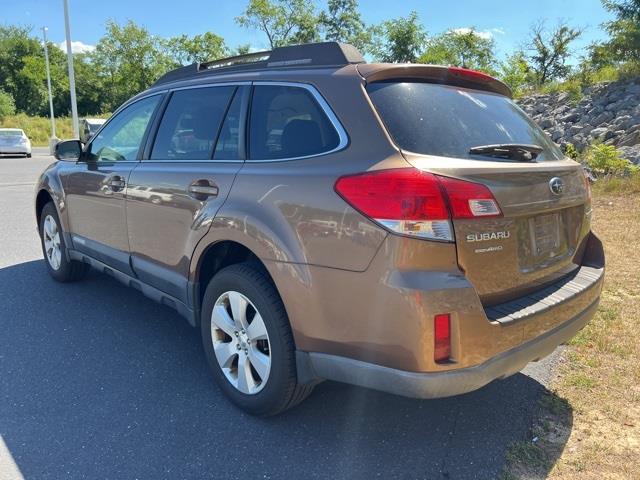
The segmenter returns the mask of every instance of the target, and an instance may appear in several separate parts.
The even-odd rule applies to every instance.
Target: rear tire
[[[314,385],[298,385],[295,357],[295,346],[287,315],[280,296],[269,278],[259,267],[246,263],[232,265],[221,270],[211,280],[204,294],[201,322],[201,330],[204,350],[214,378],[227,397],[237,406],[249,414],[260,416],[273,416],[296,405],[310,394]]]
[[[32,154],[31,153],[27,153],[29,154],[26,154],[26,158],[32,158]]]
[[[69,282],[81,279],[86,273],[87,269],[87,265],[81,262],[69,260],[63,232],[55,206],[51,201],[44,206],[40,216],[40,228],[41,244],[47,269],[52,278],[60,282]]]

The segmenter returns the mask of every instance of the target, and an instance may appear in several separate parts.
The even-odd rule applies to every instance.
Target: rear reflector
[[[591,197],[590,175],[588,171],[587,170],[583,170],[585,184],[586,194],[588,200],[591,201],[592,195]]]
[[[413,168],[404,168],[375,171],[341,177],[335,184],[335,191],[361,213],[395,233],[445,241],[453,241],[453,232],[450,220],[480,217],[493,217],[502,215],[500,209],[488,188],[480,184],[432,174]]]
[[[450,316],[449,314],[439,314],[434,317],[434,361],[437,363],[445,363],[449,361],[451,356],[451,339]]]

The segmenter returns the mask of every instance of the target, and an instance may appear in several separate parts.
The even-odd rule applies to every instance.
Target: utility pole
[[[49,61],[48,50],[47,37],[46,33],[49,28],[42,26],[43,38],[43,42],[44,48],[47,79],[48,93],[50,112],[51,131],[50,144],[50,149],[53,148],[53,144],[57,141],[54,111],[53,103],[51,82]]]
[[[64,8],[66,43],[68,66],[70,90],[70,94],[73,126],[74,138],[79,139],[79,128],[76,96],[74,71],[73,62],[73,56],[71,42],[71,38],[69,18],[68,0],[63,0]]]

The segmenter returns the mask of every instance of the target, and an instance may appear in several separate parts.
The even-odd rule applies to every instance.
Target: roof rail
[[[301,66],[309,66],[313,67],[324,66],[338,66],[352,64],[364,63],[365,61],[360,52],[353,45],[334,42],[322,42],[275,48],[271,51],[257,52],[225,58],[203,63],[197,63],[176,69],[167,73],[155,82],[154,86],[184,79],[188,79],[207,72],[211,74],[250,70],[258,70],[268,68],[283,68]]]

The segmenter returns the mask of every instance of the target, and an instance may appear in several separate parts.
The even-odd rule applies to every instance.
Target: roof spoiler
[[[464,68],[434,65],[412,64],[365,64],[357,67],[361,76],[369,83],[393,80],[420,80],[425,82],[456,86],[486,91],[499,94],[511,98],[513,95],[511,89],[503,82],[485,73]]]
[[[195,63],[169,72],[156,81],[155,86],[196,76],[205,72],[214,73],[223,73],[239,71],[302,66],[320,67],[341,66],[349,64],[357,64],[366,62],[360,53],[353,45],[336,42],[323,42],[291,46],[279,47],[269,51],[257,52],[225,58],[203,63]]]

